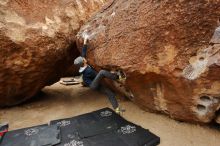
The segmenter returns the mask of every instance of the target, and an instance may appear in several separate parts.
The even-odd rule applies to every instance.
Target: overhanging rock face
[[[126,81],[120,89],[136,103],[146,110],[168,114],[172,118],[185,121],[207,123],[213,120],[220,121],[217,114],[220,107],[220,56],[219,35],[217,23],[220,17],[220,2],[212,0],[210,1],[201,0],[187,1],[189,0],[175,1],[117,0],[112,0],[112,2],[101,11],[86,24],[82,28],[78,34],[79,38],[88,35],[91,40],[88,55],[89,62],[97,69],[104,68],[110,70],[120,69],[125,73],[127,77]],[[112,83],[116,86],[118,84]]]
[[[0,106],[13,105],[21,102],[33,96],[41,89],[45,86],[53,83],[58,80],[70,65],[75,56],[74,49],[76,47],[74,44],[76,34],[83,23],[96,11],[104,4],[105,0],[29,0],[0,0],[0,84]]]

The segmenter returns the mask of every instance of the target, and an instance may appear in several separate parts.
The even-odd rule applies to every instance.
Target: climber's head
[[[83,57],[79,56],[81,57],[77,57],[74,61],[74,65],[79,66],[77,67],[82,67],[86,65],[87,65],[87,60]]]
[[[80,68],[79,71],[81,73],[84,71],[87,66],[87,60],[84,58],[80,56],[81,57],[77,57],[74,61],[74,65],[78,66]]]
[[[74,61],[74,65],[79,66],[77,67],[82,67],[83,66],[83,62],[84,58],[80,56],[81,57],[77,57]]]

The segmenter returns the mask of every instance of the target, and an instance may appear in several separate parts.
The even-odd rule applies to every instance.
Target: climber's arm
[[[82,54],[81,55],[82,57],[86,58],[87,46],[87,38],[84,38],[84,42],[82,50]]]

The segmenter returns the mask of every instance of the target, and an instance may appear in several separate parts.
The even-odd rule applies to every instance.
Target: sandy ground
[[[35,99],[34,99],[16,107],[9,108],[5,109],[0,109],[0,122],[9,122],[11,130],[21,128],[47,123],[51,120],[70,117],[93,111],[105,107],[111,107],[106,97],[99,93],[90,90],[80,85],[68,86],[64,86],[57,83],[53,85],[48,87],[43,90],[45,94],[40,95]],[[146,112],[142,110],[137,106],[131,102],[126,100],[121,100],[120,103],[126,110],[123,117],[151,131],[161,137],[161,142],[160,146],[220,146],[220,132],[216,129],[210,128],[207,126],[203,126],[195,125],[187,123],[181,123],[171,119],[165,116]]]

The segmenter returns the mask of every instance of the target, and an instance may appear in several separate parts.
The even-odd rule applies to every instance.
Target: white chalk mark
[[[219,44],[220,42],[220,26],[218,27],[217,27],[214,33],[214,34],[211,39],[210,42],[211,43]]]
[[[202,50],[199,50],[197,56],[196,55],[197,59],[194,62],[189,65],[184,69],[182,74],[183,74],[184,77],[190,80],[194,80],[196,79],[207,70],[208,70],[208,67],[214,64],[218,65],[220,58],[220,52],[219,54],[220,49],[220,45],[218,44],[220,29],[220,27],[218,27],[215,31],[212,38],[210,42],[215,44],[209,45],[209,47]],[[196,57],[191,57],[194,58]]]
[[[152,91],[152,92],[156,92],[154,95],[154,103],[156,106],[157,110],[161,110],[165,112],[168,110],[167,106],[167,102],[165,98],[164,97],[164,93],[163,84],[159,83],[156,84],[156,89],[152,89],[156,91]]]
[[[55,22],[47,17],[45,17],[46,24],[49,25],[56,23]]]
[[[18,13],[8,11],[4,11],[5,16],[4,14],[4,16],[5,22],[10,23],[14,23],[20,25],[25,25],[25,23],[26,23],[24,19],[17,14]]]
[[[97,34],[101,33],[101,32],[105,31],[105,26],[101,25],[91,31],[90,32],[87,30],[86,30],[79,35],[83,38],[87,37],[90,41],[91,40],[97,36]]]
[[[188,79],[190,80],[194,80],[200,76],[201,74],[205,72],[207,68],[208,60],[206,57],[204,60],[198,60],[192,64],[187,66],[183,71],[183,76]]]
[[[86,30],[82,35],[82,36],[84,39],[88,39],[89,37],[88,33],[87,32]]]
[[[110,15],[113,17],[117,14],[114,12]]]

